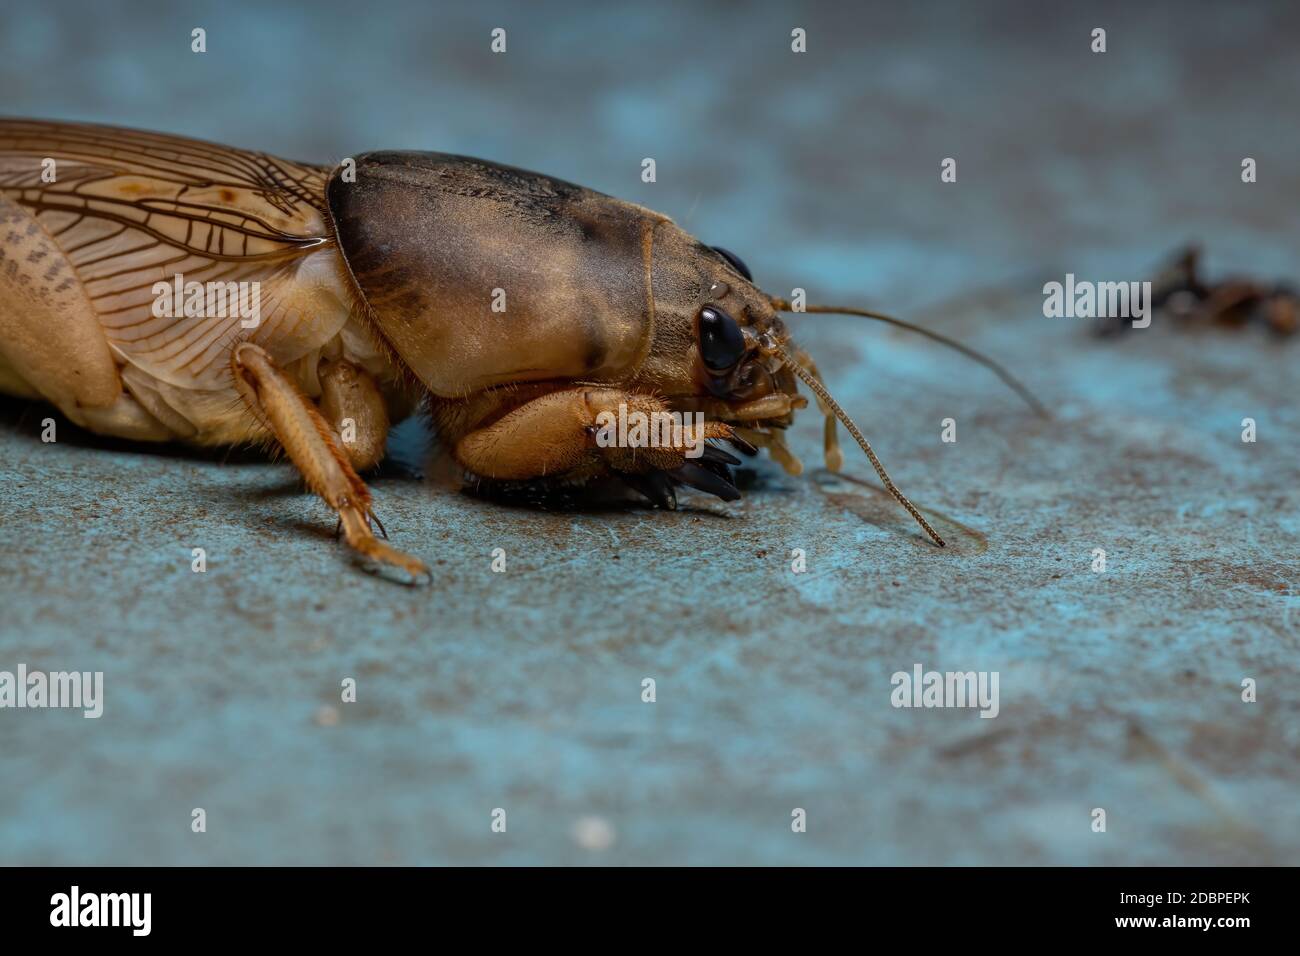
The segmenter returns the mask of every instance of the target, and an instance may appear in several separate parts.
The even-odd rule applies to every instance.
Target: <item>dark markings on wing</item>
[[[240,337],[261,343],[287,359],[306,352],[337,331],[346,311],[304,290],[298,279],[314,251],[328,252],[333,244],[324,191],[329,169],[185,138],[95,125],[0,118],[0,194],[29,209],[66,256],[95,309],[110,344],[126,360],[154,378],[184,388],[216,388],[229,378],[226,345]],[[181,273],[187,282],[257,282],[261,290],[261,325],[249,331],[233,316],[182,319],[152,314],[155,283],[173,281]],[[48,159],[54,161],[52,182],[43,181]],[[324,282],[317,267],[310,284]]]
[[[328,169],[185,138],[97,125],[9,119],[0,121],[0,194],[39,213],[66,213],[113,222],[209,259],[248,259],[291,254],[329,242],[324,190]],[[43,181],[47,158],[54,160],[54,182]],[[82,221],[80,217],[59,231],[75,229]]]

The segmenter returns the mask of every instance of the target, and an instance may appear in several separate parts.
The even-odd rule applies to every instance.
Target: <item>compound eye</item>
[[[752,275],[749,269],[743,261],[733,253],[723,247],[713,246],[712,249],[721,256],[741,275],[748,281],[752,282]]]
[[[698,332],[700,353],[703,363],[710,371],[721,372],[732,368],[744,354],[746,349],[744,336],[738,324],[728,313],[716,306],[704,306],[698,315]]]

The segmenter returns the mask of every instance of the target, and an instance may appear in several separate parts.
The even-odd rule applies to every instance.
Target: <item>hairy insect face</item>
[[[772,346],[788,339],[784,327],[764,298],[747,300],[743,289],[734,289],[726,282],[715,282],[709,287],[707,304],[701,305],[695,316],[695,379],[708,398],[701,403],[705,409],[731,423],[783,427],[790,423],[793,410],[803,404],[797,393],[797,381],[793,373],[773,351]]]
[[[742,304],[742,316],[749,321],[742,325],[727,307],[719,302],[710,302],[699,309],[696,318],[696,343],[697,379],[710,396],[727,405],[732,418],[743,421],[786,419],[796,393],[796,378],[784,364],[771,353],[770,345],[786,340],[784,326],[774,315],[755,314]],[[716,285],[709,291],[717,293]]]
[[[769,297],[754,285],[743,262],[732,253],[706,247],[671,224],[663,224],[655,233],[655,340],[635,383],[654,388],[681,411],[701,411],[709,418],[748,427],[784,427],[790,423],[792,411],[802,405],[795,376],[770,347],[787,341],[788,335]]]

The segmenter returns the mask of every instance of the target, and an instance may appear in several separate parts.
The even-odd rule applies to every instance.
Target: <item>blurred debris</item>
[[[1294,286],[1284,283],[1270,283],[1238,276],[1230,276],[1212,283],[1205,280],[1201,271],[1201,248],[1190,244],[1176,253],[1152,280],[1152,306],[1160,315],[1174,320],[1180,326],[1215,325],[1237,328],[1261,324],[1279,336],[1292,336],[1300,327],[1300,299]],[[1131,327],[1132,319],[1110,317],[1099,326],[1099,334],[1110,335],[1125,331]]]
[[[614,843],[616,839],[616,833],[611,823],[603,817],[595,816],[586,816],[576,820],[571,829],[571,834],[576,844],[586,850],[597,852],[609,849]]]

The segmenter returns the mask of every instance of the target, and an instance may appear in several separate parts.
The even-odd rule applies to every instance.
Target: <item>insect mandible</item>
[[[739,498],[729,468],[740,461],[716,445],[723,440],[750,454],[763,447],[792,474],[802,469],[782,438],[809,387],[825,416],[825,458],[838,471],[837,419],[865,451],[887,489],[940,546],[943,540],[892,482],[860,431],[827,391],[811,358],[794,344],[779,314],[792,306],[759,290],[737,256],[695,240],[662,214],[550,177],[475,159],[439,153],[379,151],[330,168],[179,137],[87,124],[0,119],[0,392],[53,403],[69,420],[96,433],[143,441],[181,441],[201,445],[278,444],[333,511],[348,544],[367,559],[422,577],[427,565],[389,545],[360,474],[382,460],[389,426],[425,405],[441,442],[469,478],[482,482],[580,486],[617,478],[661,506],[676,507],[675,487],[688,486],[728,500]],[[596,425],[621,409],[645,415],[699,413],[704,418],[655,448],[606,446]],[[873,312],[808,305],[807,312],[850,312],[915,329],[986,363],[1033,405],[1033,399],[1003,368],[943,336]]]

